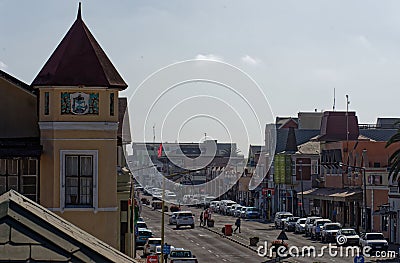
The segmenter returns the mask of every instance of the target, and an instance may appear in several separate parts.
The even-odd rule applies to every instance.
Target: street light
[[[130,244],[131,244],[129,253],[131,254],[132,258],[136,258],[136,244],[135,221],[137,220],[135,212],[135,199],[136,201],[135,194],[134,179],[133,173],[137,171],[143,170],[155,167],[157,165],[151,165],[142,167],[130,170],[130,195],[129,197],[131,201],[131,206],[133,206],[132,213],[133,213],[131,219],[133,221],[132,224],[133,229],[131,229],[130,233]]]
[[[302,160],[298,160],[298,162],[300,165],[299,171],[300,171],[301,187],[301,217],[303,217],[305,213],[304,212],[304,198],[303,193],[304,189],[303,185],[303,181],[302,164]]]

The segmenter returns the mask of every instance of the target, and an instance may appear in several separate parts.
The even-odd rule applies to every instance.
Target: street
[[[281,231],[280,229],[275,229],[273,224],[266,224],[261,222],[242,220],[241,233],[235,233],[229,237],[222,235],[222,227],[226,224],[232,224],[234,228],[235,218],[213,213],[212,217],[215,221],[215,226],[211,228],[203,227],[199,227],[199,223],[198,218],[202,210],[198,208],[190,207],[181,207],[185,210],[190,210],[195,214],[196,220],[196,226],[194,229],[184,228],[176,230],[174,226],[168,224],[168,213],[166,213],[165,220],[165,242],[176,247],[181,247],[186,249],[190,249],[200,262],[210,262],[213,260],[218,260],[224,262],[265,262],[273,259],[268,253],[266,257],[259,256],[257,252],[257,247],[249,247],[249,237],[259,237],[259,241],[258,246],[264,245],[265,240],[269,246],[272,241],[276,240]],[[347,258],[345,249],[340,252],[339,248],[332,251],[337,251],[337,256],[329,254],[326,248],[321,256],[321,248],[328,245],[305,237],[301,234],[295,234],[292,232],[285,232],[288,238],[287,242],[289,247],[295,247],[299,248],[300,252],[299,256],[282,259],[281,262],[336,262],[340,263],[350,262],[354,262],[354,256],[350,254]],[[142,212],[142,216],[157,238],[161,235],[161,211],[154,210],[144,205]],[[312,255],[301,256],[301,247],[312,246],[317,250],[316,257]],[[377,259],[369,258],[365,258],[363,262],[377,262]],[[387,259],[385,262],[395,262]]]

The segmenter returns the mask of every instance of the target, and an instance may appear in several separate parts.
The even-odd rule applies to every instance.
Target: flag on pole
[[[159,159],[162,155],[162,145],[161,143],[158,149],[158,157]]]

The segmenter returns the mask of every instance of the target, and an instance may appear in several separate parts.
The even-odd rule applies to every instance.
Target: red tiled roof
[[[117,71],[89,30],[81,18],[81,10],[79,5],[78,15],[76,20],[61,42],[32,83],[32,86],[91,86],[125,89],[127,85]]]

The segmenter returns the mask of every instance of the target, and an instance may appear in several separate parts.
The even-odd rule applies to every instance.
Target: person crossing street
[[[241,219],[239,218],[237,218],[235,222],[235,224],[236,228],[235,228],[234,232],[235,234],[238,229],[240,234],[241,232]]]

